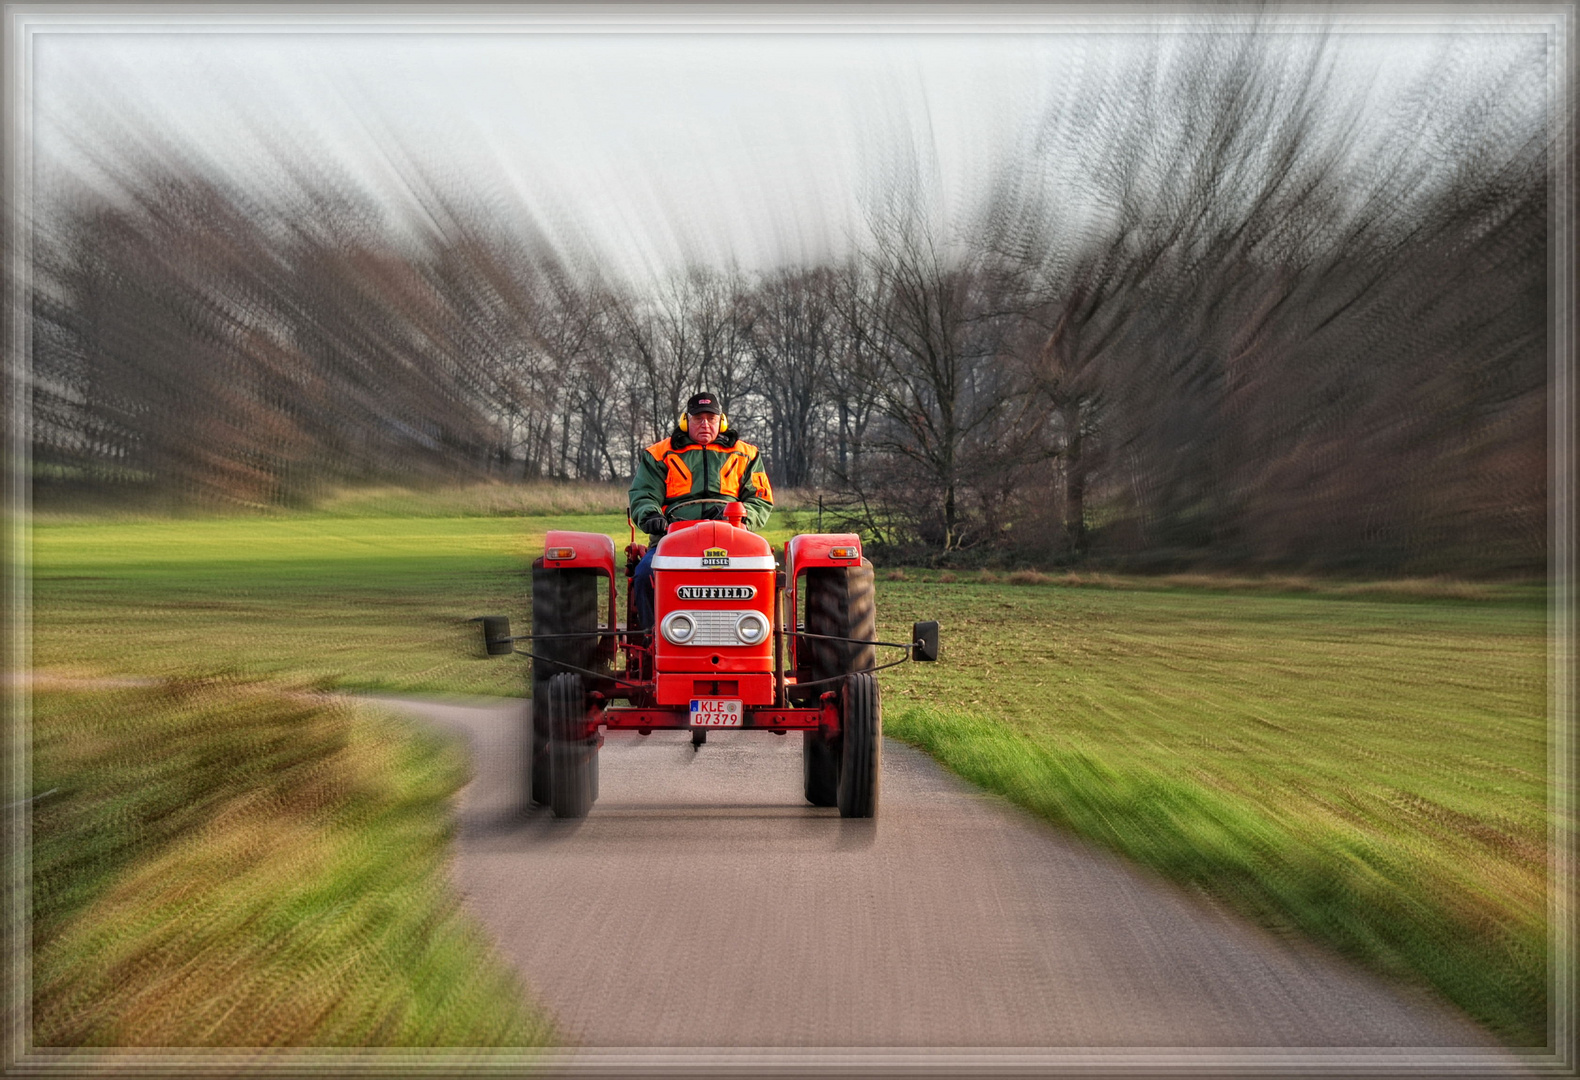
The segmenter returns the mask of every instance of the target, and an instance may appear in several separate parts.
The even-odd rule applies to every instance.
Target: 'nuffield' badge
[[[728,585],[724,586],[680,586],[676,588],[676,597],[681,600],[749,600],[755,598],[756,590],[755,586]]]
[[[730,559],[726,549],[720,548],[709,548],[704,551],[701,562],[702,567],[728,567]]]

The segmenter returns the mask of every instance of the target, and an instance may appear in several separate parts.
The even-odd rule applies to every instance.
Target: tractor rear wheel
[[[573,673],[554,675],[548,682],[547,693],[550,740],[549,752],[551,780],[550,805],[556,818],[578,818],[587,816],[593,800],[595,778],[596,734],[589,738],[586,729],[586,696],[581,675]]]
[[[869,671],[852,675],[844,684],[841,695],[842,757],[838,783],[837,804],[842,818],[871,818],[876,816],[881,774],[881,707],[877,679]]]
[[[566,671],[556,660],[584,668],[593,668],[598,639],[593,636],[563,639],[533,639],[530,650],[533,654],[532,725],[524,740],[527,750],[525,768],[526,803],[550,804],[551,800],[550,733],[547,684],[552,677]],[[532,578],[533,635],[582,634],[598,630],[598,571],[578,568],[546,568],[535,563]]]
[[[875,639],[874,571],[865,559],[860,566],[808,568],[804,576],[803,620],[805,632],[847,638]],[[798,681],[815,683],[803,696],[803,704],[815,704],[824,692],[841,690],[839,683],[821,682],[875,665],[875,648],[869,644],[803,638],[797,642]],[[837,806],[842,756],[841,739],[831,739],[815,731],[803,732],[803,774],[805,799],[815,806]]]
[[[803,623],[806,633],[871,641],[876,638],[874,571],[870,562],[863,560],[860,566],[809,568],[804,575]],[[798,675],[807,680],[820,680],[871,668],[875,665],[875,648],[872,644],[803,638],[797,643]],[[811,695],[814,700],[824,692],[838,687],[832,683],[814,687]]]

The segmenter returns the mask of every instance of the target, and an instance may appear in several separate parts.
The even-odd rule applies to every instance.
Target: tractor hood
[[[655,570],[772,570],[776,568],[771,548],[765,539],[742,528],[736,528],[723,521],[702,521],[695,523],[678,523],[659,541],[652,565]]]

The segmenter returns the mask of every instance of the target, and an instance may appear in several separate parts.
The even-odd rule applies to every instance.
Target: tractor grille
[[[713,647],[743,645],[735,633],[735,622],[746,610],[697,610],[687,609],[685,613],[696,621],[697,633],[686,646]]]

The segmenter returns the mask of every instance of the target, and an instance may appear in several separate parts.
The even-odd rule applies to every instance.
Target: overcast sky
[[[945,218],[968,213],[1001,167],[1023,155],[1051,105],[1133,63],[1148,39],[1141,25],[1045,25],[1040,32],[902,32],[822,32],[826,26],[767,32],[745,21],[727,33],[650,33],[603,26],[566,34],[527,21],[482,32],[400,28],[373,20],[349,33],[288,26],[126,31],[127,16],[118,29],[90,24],[33,36],[36,145],[44,163],[82,172],[120,136],[156,128],[240,177],[266,177],[269,152],[335,162],[390,201],[408,200],[410,160],[511,214],[534,215],[565,245],[586,244],[635,277],[694,261],[759,267],[836,253],[860,228],[863,206],[919,148]],[[1418,74],[1442,63],[1445,48],[1494,56],[1509,45],[1508,27],[1439,17],[1435,25],[1355,26],[1341,38],[1343,84],[1382,108]]]

